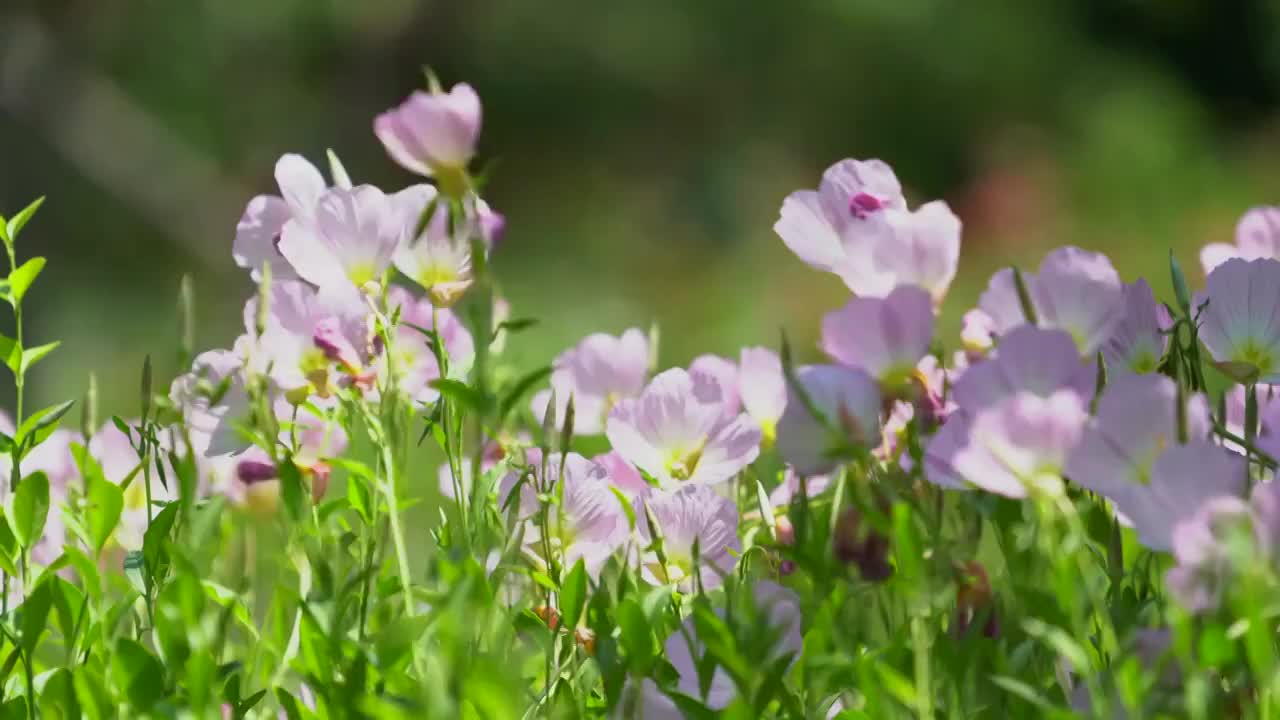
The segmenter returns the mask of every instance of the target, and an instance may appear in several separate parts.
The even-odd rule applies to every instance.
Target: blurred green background
[[[136,413],[138,371],[147,352],[172,373],[178,275],[192,272],[198,289],[201,348],[230,345],[251,285],[229,256],[236,221],[249,196],[274,190],[271,170],[278,155],[295,150],[318,162],[333,147],[356,179],[394,190],[414,181],[386,157],[371,131],[372,118],[422,83],[421,66],[430,64],[445,82],[470,81],[485,102],[482,156],[497,162],[488,195],[510,222],[496,265],[515,314],[545,321],[509,347],[522,365],[546,360],[587,332],[661,324],[664,363],[682,363],[701,351],[732,353],[742,344],[775,344],[784,325],[810,356],[820,317],[847,297],[839,279],[810,270],[791,255],[770,229],[787,192],[816,185],[823,168],[840,157],[881,157],[896,168],[913,203],[943,197],[966,222],[962,263],[943,324],[949,342],[993,268],[1015,261],[1031,268],[1052,245],[1072,243],[1109,253],[1128,280],[1144,272],[1167,297],[1166,251],[1172,247],[1198,282],[1198,246],[1229,238],[1246,206],[1280,200],[1280,4],[1263,0],[833,0],[757,3],[734,0],[453,0],[0,0],[0,211],[10,215],[38,194],[50,199],[23,237],[22,253],[49,256],[45,277],[29,297],[32,341],[64,340],[63,348],[35,372],[37,402],[80,395],[90,369],[100,374],[105,411]]]

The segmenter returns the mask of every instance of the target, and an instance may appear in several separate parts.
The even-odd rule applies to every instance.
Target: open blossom
[[[1023,391],[985,408],[963,421],[969,425],[966,437],[950,458],[951,471],[948,485],[961,481],[965,484],[1010,497],[1020,498],[1037,489],[1051,489],[1057,486],[1069,453],[1079,441],[1087,415],[1087,410],[1079,394],[1072,389],[1062,389],[1046,397]]]
[[[1178,564],[1167,572],[1166,581],[1172,594],[1182,606],[1194,612],[1202,612],[1212,610],[1219,605],[1231,580],[1233,559],[1229,544],[1230,534],[1234,531],[1245,537],[1256,526],[1260,535],[1267,532],[1264,519],[1253,516],[1251,504],[1238,497],[1222,496],[1208,499],[1189,517],[1178,523],[1173,529],[1171,541],[1172,551]],[[1261,483],[1255,490],[1253,499],[1274,494],[1273,483]]]
[[[1064,330],[1070,334],[1082,355],[1090,356],[1106,342],[1123,319],[1125,308],[1123,287],[1118,274],[1105,255],[1069,246],[1052,250],[1042,262],[1037,274],[1023,273],[1023,278],[1040,327]],[[1017,291],[1012,270],[1006,268],[994,274],[979,301],[979,308],[991,318],[997,335],[1002,335],[1027,322]]]
[[[739,512],[734,502],[720,495],[711,487],[704,485],[687,485],[670,492],[654,491],[643,498],[660,529],[666,561],[664,566],[653,551],[646,552],[641,559],[642,577],[651,584],[676,584],[683,592],[694,592],[700,582],[702,587],[709,590],[720,586],[735,564],[735,555],[742,551],[737,535]],[[645,519],[645,513],[640,508],[637,513],[638,529],[646,545],[653,541],[653,532]],[[697,564],[694,555],[695,543],[698,548]]]
[[[318,292],[301,281],[272,283],[267,296],[268,308],[264,330],[260,337],[254,337],[259,298],[255,296],[245,305],[244,318],[248,334],[241,339],[239,349],[246,353],[253,372],[266,372],[281,390],[296,397],[305,397],[312,393],[327,396],[332,388],[331,368],[335,364],[350,376],[361,376],[369,353],[369,328],[367,307],[353,288],[341,286],[325,288]]]
[[[875,377],[890,392],[902,388],[909,382],[919,360],[926,355],[932,338],[934,319],[931,299],[925,291],[913,286],[899,286],[883,298],[853,298],[844,308],[827,314],[822,321],[822,347],[827,354],[841,364],[860,369]]]
[[[279,159],[275,167],[275,178],[280,190],[281,195],[259,195],[250,200],[237,226],[233,249],[233,256],[238,266],[249,269],[254,280],[259,280],[263,265],[270,265],[272,278],[284,280],[296,277],[293,268],[279,251],[278,245],[285,225],[294,218],[310,223],[319,199],[328,186],[319,170],[299,154],[286,154]]]
[[[799,396],[792,392],[778,426],[777,449],[783,460],[792,465],[797,473],[805,477],[830,472],[838,465],[831,452],[839,450],[842,445],[854,445],[870,448],[879,443],[880,429],[881,395],[876,381],[864,371],[836,365],[818,365],[798,368],[796,379],[824,420],[817,419]]]
[[[588,336],[554,360],[551,383],[557,403],[556,414],[557,424],[563,421],[569,397],[573,397],[575,409],[575,432],[586,435],[597,434],[604,430],[606,417],[619,400],[636,396],[644,389],[648,373],[650,349],[647,336],[642,330],[631,328],[618,337],[599,332]],[[539,421],[544,415],[552,393],[545,391],[534,395],[531,410]]]
[[[1178,443],[1177,413],[1178,393],[1176,382],[1163,375],[1121,375],[1110,382],[1098,401],[1095,417],[1091,419],[1080,444],[1067,463],[1067,472],[1073,482],[1106,496],[1111,496],[1119,486],[1144,485],[1151,482],[1157,457],[1167,448]],[[1203,395],[1198,394],[1186,399],[1185,413],[1188,439],[1203,440],[1211,428],[1207,402]]]
[[[733,417],[743,410],[759,426],[766,440],[771,440],[776,433],[776,425],[786,407],[787,391],[780,359],[774,351],[761,347],[746,347],[741,350],[739,362],[735,364],[730,360],[714,355],[704,355],[694,359],[689,368],[690,372],[702,372],[715,378],[721,389],[725,414]]]
[[[849,288],[861,296],[882,296],[900,284],[914,284],[925,288],[936,301],[941,299],[954,276],[958,261],[961,224],[944,202],[930,202],[913,212],[908,211],[898,180],[887,164],[878,160],[847,160],[836,163],[825,171],[819,189],[794,192],[785,200],[774,228],[786,245],[810,266],[839,275]]]
[[[479,98],[471,86],[461,83],[454,86],[448,93],[416,91],[399,106],[379,115],[374,122],[375,133],[393,159],[407,170],[426,176],[465,168],[474,154],[481,123],[481,106]]]
[[[542,452],[533,449],[525,451],[525,459],[534,474],[520,486],[519,513],[522,520],[531,520],[539,509],[537,496],[540,492],[560,496],[560,503],[551,508],[549,521],[550,535],[548,539],[553,551],[563,553],[563,566],[570,567],[581,558],[588,572],[595,577],[611,555],[625,543],[630,528],[625,509],[611,488],[606,468],[576,453],[547,455],[545,465],[547,476],[543,477]],[[541,552],[544,546],[540,526],[533,522],[524,522],[523,541],[535,552]],[[501,507],[520,479],[521,470],[513,470],[499,482],[499,502]]]
[[[888,227],[887,235],[873,246],[872,260],[879,268],[893,276],[896,284],[917,286],[927,290],[935,303],[941,302],[958,269],[961,235],[961,222],[944,201],[933,201],[923,204],[913,212],[890,211],[884,216]]]
[[[973,309],[966,312],[962,319],[962,326],[961,339],[966,352],[976,355],[984,354],[994,348],[994,340],[997,333],[996,323],[994,319],[984,311],[979,309]]]
[[[906,210],[900,184],[891,168],[881,160],[860,161],[849,159],[834,164],[825,171],[818,190],[799,190],[786,198],[774,230],[801,260],[814,267],[840,276],[851,290],[861,295],[881,295],[891,290],[894,284],[891,274],[877,270],[873,262],[874,244],[888,232],[882,215],[888,209]]]
[[[604,467],[608,475],[610,483],[627,497],[631,499],[639,498],[647,495],[652,489],[637,468],[619,453],[613,450],[596,456],[591,459]]]
[[[1193,306],[1202,309],[1199,336],[1220,369],[1239,380],[1249,379],[1264,383],[1280,383],[1280,313],[1280,261],[1269,259],[1252,260],[1230,259],[1217,266],[1208,276],[1205,290],[1194,297]]]
[[[429,299],[415,297],[403,288],[393,286],[388,290],[387,301],[389,309],[399,309],[399,324],[395,331],[393,352],[384,352],[377,357],[377,368],[380,375],[393,369],[398,375],[401,390],[420,402],[434,402],[439,393],[429,384],[441,376],[440,369],[428,338],[421,330],[437,330],[434,323],[439,322],[438,332],[445,353],[449,377],[464,378],[470,370],[475,356],[474,340],[463,324],[451,310],[443,308],[433,309]]]
[[[422,185],[424,190],[405,203],[407,220],[403,227],[401,242],[394,255],[394,263],[399,271],[426,290],[433,303],[441,307],[448,307],[454,304],[474,282],[472,267],[473,240],[477,239],[486,250],[491,249],[504,225],[504,220],[482,200],[477,200],[468,208],[466,217],[451,222],[447,203],[436,204],[425,224],[421,223],[421,215],[432,207],[436,194],[433,189]],[[414,234],[420,224],[422,228],[420,233]]]
[[[306,219],[295,218],[285,225],[278,244],[279,251],[302,279],[321,287],[349,284],[358,288],[381,277],[388,267],[401,240],[404,224],[404,216],[381,190],[368,184],[351,188],[334,188],[324,191],[316,202],[313,216]]]
[[[720,387],[714,379],[702,373],[693,373],[677,368],[663,372],[653,379],[638,397],[620,400],[609,414],[606,432],[614,450],[667,487],[686,482],[707,484],[728,481],[758,456],[761,432],[745,415],[725,418]]]
[[[1199,255],[1205,273],[1209,274],[1218,266],[1230,259],[1237,258],[1248,260],[1267,258],[1280,260],[1280,207],[1255,207],[1246,212],[1238,222],[1235,232],[1235,244],[1213,243],[1204,247]]]
[[[202,353],[195,358],[191,370],[172,381],[169,398],[181,412],[195,452],[202,455],[217,455],[237,452],[246,448],[249,443],[239,432],[238,425],[248,420],[250,406],[243,375],[243,358],[234,351],[214,350]]]
[[[1149,285],[1143,278],[1124,287],[1124,311],[1120,322],[1102,348],[1108,371],[1147,373],[1156,370],[1168,344],[1168,337],[1163,333],[1172,327],[1172,320],[1166,308],[1157,302]]]
[[[1019,474],[1014,484],[1007,473],[985,482],[995,491],[1024,492],[1024,480],[1042,480],[1060,466],[1083,428],[1088,399],[1093,393],[1094,371],[1079,359],[1073,341],[1065,332],[1022,325],[1006,334],[991,357],[967,368],[955,381],[949,397],[957,404],[925,449],[925,470],[927,480],[944,487],[959,489],[975,484],[967,474],[978,471],[993,453],[1006,451],[1011,443],[1027,442],[1009,468]],[[961,453],[967,453],[966,470],[957,469],[956,464]],[[1064,413],[1057,419],[1043,415],[1056,409]],[[1018,433],[1015,424],[1022,422],[1032,423]],[[988,410],[992,410],[979,426],[978,418]],[[1031,399],[1037,397],[1050,402],[1038,403]],[[1025,477],[1034,470],[1038,478]]]

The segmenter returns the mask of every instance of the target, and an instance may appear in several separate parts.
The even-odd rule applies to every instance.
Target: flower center
[[[706,440],[704,437],[695,448],[687,450],[681,449],[672,451],[667,462],[667,470],[671,477],[677,480],[687,480],[693,476],[704,449]]]
[[[373,264],[368,262],[362,262],[354,264],[348,268],[347,275],[351,282],[358,287],[361,287],[377,278],[377,271]]]
[[[1233,360],[1251,365],[1259,370],[1260,374],[1269,374],[1273,366],[1274,358],[1269,348],[1264,347],[1252,338],[1248,338],[1236,351]]]

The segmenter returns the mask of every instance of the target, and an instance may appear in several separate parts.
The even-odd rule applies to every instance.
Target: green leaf
[[[8,220],[5,226],[5,231],[6,242],[11,244],[15,243],[21,231],[43,204],[45,197],[38,198],[13,217]]]
[[[140,644],[128,638],[120,638],[116,644],[115,651],[111,657],[111,674],[113,682],[118,691],[125,695],[135,710],[145,711],[151,709],[164,694],[164,666]]]
[[[152,518],[144,534],[143,545],[143,557],[147,571],[153,584],[157,578],[161,576],[163,567],[167,559],[167,551],[165,545],[168,540],[177,516],[180,503],[176,502],[171,502]]]
[[[45,629],[53,599],[49,582],[42,582],[28,596],[20,607],[20,618],[21,642],[28,658],[37,646],[41,635]]]
[[[47,718],[78,718],[82,716],[75,690],[74,679],[72,672],[64,667],[55,670],[47,676],[43,688],[40,692],[40,703],[43,715]]]
[[[44,268],[46,261],[44,257],[32,257],[8,275],[10,302],[15,306],[20,305],[26,293]]]
[[[12,528],[17,539],[23,548],[29,549],[41,538],[50,506],[48,477],[42,472],[36,472],[24,478],[18,485],[13,497],[9,512]]]
[[[18,555],[19,546],[17,540],[12,531],[8,520],[0,515],[0,568],[12,576],[18,576],[16,559]]]
[[[487,398],[477,390],[460,381],[446,378],[430,381],[430,386],[436,389],[446,398],[471,411],[483,414],[487,409],[489,404]]]
[[[276,698],[287,719],[288,720],[302,720],[303,716],[300,709],[300,706],[296,699],[283,688],[276,688],[275,691]]]
[[[496,340],[500,333],[505,332],[513,334],[520,331],[537,325],[539,321],[537,318],[517,318],[503,321],[497,325],[492,334],[492,340]]]
[[[310,497],[304,486],[301,472],[291,460],[286,459],[279,464],[278,471],[281,494],[286,510],[294,522],[300,521],[305,517]]]
[[[21,372],[25,374],[33,366],[55,349],[60,346],[60,341],[56,341],[33,348],[26,349],[22,352],[21,363]]]
[[[352,508],[357,511],[366,524],[371,523],[371,496],[368,483],[355,474],[349,474],[347,480],[347,499]]]
[[[98,668],[87,664],[83,664],[77,667],[74,679],[76,694],[85,717],[91,720],[105,720],[116,717],[117,709],[105,687],[105,682]]]
[[[23,422],[14,439],[23,449],[23,454],[28,453],[50,435],[57,426],[62,417],[69,411],[74,404],[75,400],[69,400],[57,405],[44,408],[35,412]]]
[[[505,418],[528,391],[535,385],[551,374],[552,370],[551,366],[544,366],[533,371],[520,378],[505,395],[501,401],[499,411],[499,418]]]
[[[13,339],[0,334],[0,358],[10,370],[16,374],[21,370],[22,350],[20,345]]]
[[[1185,276],[1171,247],[1169,253],[1169,263],[1172,283],[1176,300],[1184,315],[1190,318],[1191,296]]]
[[[646,675],[656,656],[656,648],[649,622],[639,604],[633,598],[629,597],[621,601],[617,608],[617,619],[621,634],[622,645],[627,654],[629,664],[633,670]]]
[[[559,597],[561,617],[565,627],[572,629],[576,627],[586,601],[588,585],[588,580],[583,558],[579,558],[562,584]]]
[[[95,555],[100,553],[116,528],[124,506],[123,490],[116,484],[107,480],[98,462],[82,446],[74,445],[72,451],[79,467],[84,481],[86,506],[85,515],[89,540]]]

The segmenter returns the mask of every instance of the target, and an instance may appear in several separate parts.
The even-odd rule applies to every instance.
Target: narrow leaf
[[[29,289],[44,268],[46,261],[44,257],[33,257],[14,270],[9,277],[11,303],[16,306],[20,304]]]

